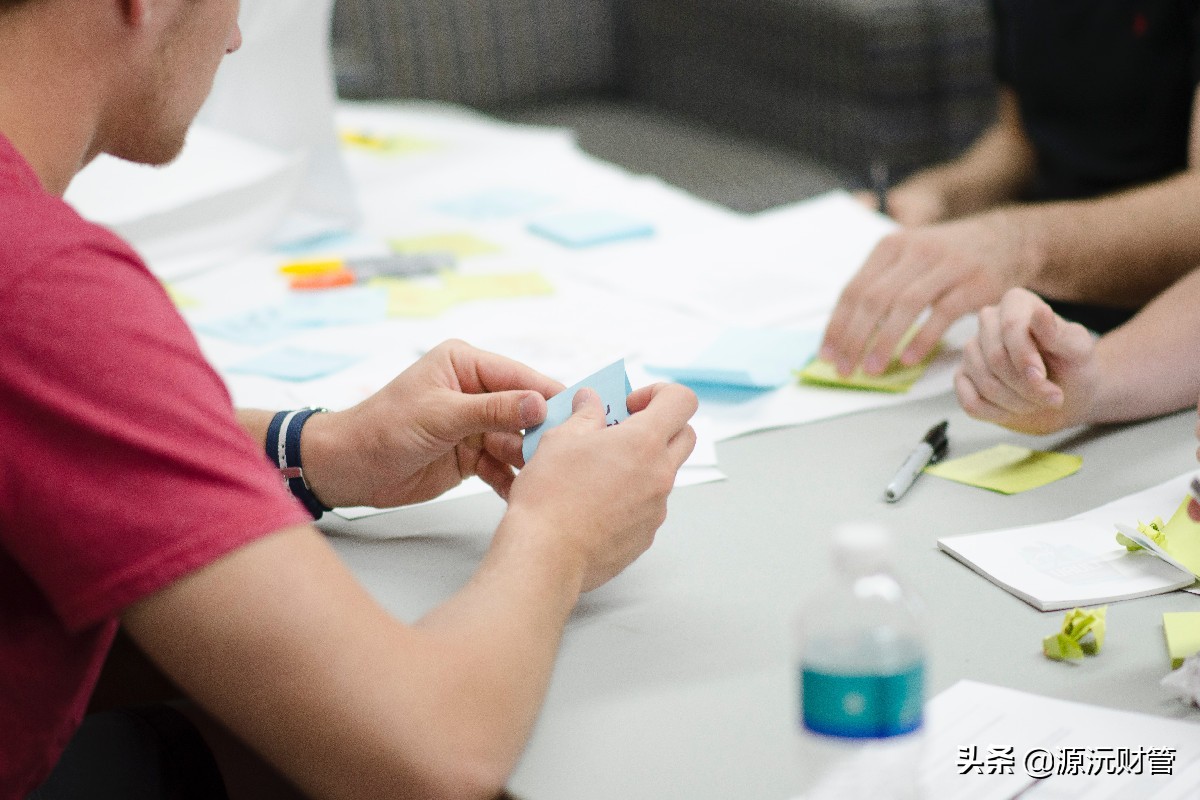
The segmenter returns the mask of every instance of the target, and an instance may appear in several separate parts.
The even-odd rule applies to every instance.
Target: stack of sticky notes
[[[899,357],[920,328],[914,325],[902,338],[895,348],[892,359],[883,372],[877,375],[868,374],[858,367],[848,376],[842,376],[832,362],[817,357],[798,372],[798,376],[803,383],[832,387],[898,393],[907,392],[923,374],[938,351],[938,347],[933,348],[928,355],[916,364],[907,367],[900,363]]]

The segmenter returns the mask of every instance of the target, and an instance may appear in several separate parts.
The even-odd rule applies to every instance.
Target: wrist
[[[588,559],[585,550],[577,545],[564,527],[547,520],[545,515],[536,510],[510,504],[495,533],[489,556],[502,560],[513,556],[525,568],[542,573],[574,602],[583,591],[587,570]]]
[[[1026,208],[1010,206],[988,212],[986,216],[1000,240],[1005,243],[1012,259],[1010,267],[1010,286],[1005,288],[1020,287],[1028,288],[1043,295],[1043,286],[1050,278],[1050,244],[1045,234],[1045,226],[1038,224],[1038,218]]]
[[[285,484],[291,492],[306,508],[315,519],[331,509],[316,497],[305,475],[301,446],[302,433],[309,420],[327,411],[319,408],[304,408],[279,412],[273,415],[266,429],[265,448],[268,458],[275,463]]]

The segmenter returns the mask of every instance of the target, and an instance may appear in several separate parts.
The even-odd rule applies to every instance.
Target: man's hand
[[[1040,434],[1091,421],[1092,408],[1101,377],[1094,338],[1081,324],[1069,323],[1054,314],[1047,304],[1028,290],[1014,289],[1007,292],[999,306],[990,306],[980,310],[978,335],[968,343],[954,382],[959,401],[969,415],[1019,431]]]
[[[513,468],[523,466],[520,431],[545,420],[546,398],[562,390],[563,385],[517,362],[452,340],[439,345],[370,398],[344,412],[314,415],[304,428],[302,458],[307,479],[316,496],[329,506],[362,505],[389,507],[432,499],[476,474],[505,498],[514,478]]]
[[[572,417],[543,435],[535,456],[515,480],[509,499],[511,521],[520,520],[528,524],[513,526],[521,530],[538,530],[572,546],[582,567],[582,591],[587,591],[610,580],[650,546],[666,515],[666,502],[678,471],[695,446],[696,436],[688,421],[696,411],[698,401],[692,391],[676,384],[657,384],[634,391],[626,402],[631,415],[625,422],[606,428],[604,410],[598,395],[588,388],[575,393]]]
[[[950,207],[945,193],[937,188],[932,181],[911,181],[900,184],[886,194],[886,209],[880,209],[878,199],[875,193],[867,191],[858,192],[854,195],[858,201],[872,210],[885,213],[900,224],[906,226],[917,226],[934,224],[948,219],[950,215]]]
[[[881,240],[853,280],[844,289],[827,327],[820,356],[835,363],[840,373],[848,376],[860,362],[868,374],[880,374],[887,366],[899,342],[927,307],[931,314],[899,358],[904,365],[918,364],[934,347],[949,326],[963,315],[998,302],[1007,289],[1025,284],[1038,270],[1040,258],[1012,213],[1001,211],[953,222],[898,231]]]

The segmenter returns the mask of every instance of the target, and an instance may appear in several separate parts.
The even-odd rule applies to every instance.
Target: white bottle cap
[[[857,574],[867,573],[879,570],[888,566],[892,560],[894,545],[892,535],[888,529],[878,523],[864,522],[841,523],[832,530],[832,559],[841,570]]]

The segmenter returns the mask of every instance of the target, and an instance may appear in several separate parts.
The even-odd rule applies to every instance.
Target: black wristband
[[[317,520],[324,512],[332,510],[320,502],[307,484],[302,469],[300,453],[300,440],[303,426],[313,414],[328,411],[323,408],[307,408],[297,410],[277,412],[272,419],[267,429],[266,444],[267,455],[277,466],[284,481],[290,491]]]

